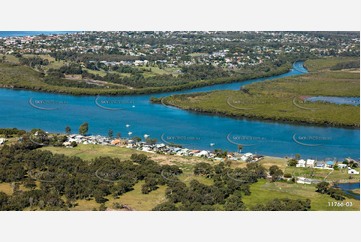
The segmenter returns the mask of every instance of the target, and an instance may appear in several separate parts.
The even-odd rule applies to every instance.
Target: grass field
[[[4,55],[5,57],[5,61],[12,63],[19,64],[19,59],[16,57],[12,55],[8,55],[0,54],[0,58],[1,60]]]
[[[145,152],[127,148],[115,146],[111,146],[93,145],[90,144],[86,145],[81,144],[74,148],[56,147],[50,146],[41,148],[41,149],[50,151],[55,154],[63,154],[69,156],[76,156],[89,161],[94,158],[101,156],[109,156],[113,158],[118,158],[122,160],[130,159],[130,156],[135,153],[138,154],[144,154],[161,164],[174,164],[183,166],[188,169],[192,167],[192,165],[198,162],[210,162],[204,158],[196,157],[186,157],[170,155],[163,155]]]
[[[158,204],[163,202],[165,198],[165,192],[166,186],[160,186],[157,190],[153,191],[148,194],[141,194],[141,187],[144,183],[144,181],[140,181],[135,185],[133,190],[122,195],[118,198],[115,198],[111,195],[106,197],[109,201],[106,202],[105,205],[109,210],[119,210],[114,208],[114,203],[118,203],[129,207],[136,211],[149,211]],[[77,200],[75,203],[78,205],[69,210],[76,211],[91,211],[94,209],[99,209],[100,205],[93,199],[89,200]]]
[[[140,211],[147,211],[151,210],[157,205],[165,201],[165,192],[166,186],[160,186],[157,190],[153,191],[148,194],[142,194],[141,191],[141,187],[144,183],[143,181],[138,183],[134,186],[134,190],[126,193],[122,195],[117,199],[113,201],[108,201],[107,203],[111,204],[115,201],[128,205],[135,210]]]
[[[179,95],[170,96],[163,99],[164,104],[175,106],[183,109],[195,111],[235,117],[241,117],[289,122],[304,123],[323,125],[359,127],[360,123],[360,106],[342,105],[320,102],[303,102],[303,96],[328,96],[351,97],[359,97],[360,87],[359,73],[344,70],[336,71],[324,70],[324,71],[306,74],[305,75],[255,83],[246,86],[244,91],[215,91],[211,92]],[[325,59],[320,60],[312,60],[311,66],[315,69],[329,67],[341,61]]]
[[[248,208],[251,208],[257,204],[261,204],[274,199],[279,198],[304,199],[308,199],[307,198],[311,200],[311,211],[360,211],[360,201],[355,199],[347,198],[343,201],[344,205],[347,202],[352,202],[352,206],[335,207],[329,206],[328,202],[334,202],[338,201],[326,194],[322,194],[315,192],[316,189],[314,185],[307,185],[290,183],[282,182],[278,182],[270,183],[265,180],[261,180],[256,183],[251,185],[251,196],[244,196],[242,200]]]
[[[330,58],[325,58],[320,61],[318,59],[306,60],[304,66],[311,72],[326,70],[327,70],[331,67],[336,65],[337,63],[344,62],[354,61],[356,59],[352,57],[328,57]]]
[[[326,179],[326,181],[331,182],[359,182],[360,180],[360,176],[358,175],[351,175],[351,176],[347,173],[347,169],[332,170],[324,169],[302,168],[290,167],[286,167],[284,170],[285,175],[287,173],[293,175],[293,176],[310,178],[315,179],[322,180]]]

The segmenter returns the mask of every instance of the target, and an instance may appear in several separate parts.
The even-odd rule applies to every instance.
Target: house
[[[209,156],[209,152],[205,150],[203,150],[198,153],[194,155],[196,156],[203,157],[201,156],[208,157]]]
[[[0,138],[0,145],[3,145],[7,140],[4,138]]]
[[[325,168],[333,168],[333,167],[335,163],[334,161],[326,161],[325,166]]]
[[[111,145],[120,145],[122,143],[120,139],[116,139],[111,141]]]
[[[323,169],[324,169],[325,165],[325,162],[321,161],[317,161],[314,168]]]
[[[305,167],[306,163],[306,161],[302,159],[298,160],[298,163],[296,165],[296,167]]]
[[[346,164],[341,164],[343,163],[339,164],[338,165],[337,164],[338,168],[342,169],[347,168],[348,165]]]
[[[349,168],[348,173],[349,174],[359,174],[359,172],[353,169]]]
[[[311,159],[307,159],[306,163],[306,167],[308,167],[313,168],[315,164],[315,160]]]

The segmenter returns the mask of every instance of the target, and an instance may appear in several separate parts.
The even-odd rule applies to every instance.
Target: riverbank
[[[355,159],[359,158],[359,131],[355,129],[346,129],[297,125],[271,121],[267,122],[219,117],[212,115],[203,115],[161,105],[155,105],[149,102],[152,95],[126,96],[110,97],[100,96],[98,101],[105,109],[96,104],[96,98],[91,96],[76,96],[52,94],[29,91],[16,91],[8,89],[0,89],[0,101],[2,105],[3,114],[1,118],[3,127],[17,127],[27,130],[38,127],[53,133],[64,131],[65,126],[69,126],[73,130],[77,130],[80,125],[85,122],[89,123],[89,133],[106,135],[110,129],[116,133],[126,134],[130,131],[136,136],[141,137],[145,134],[149,134],[152,138],[171,137],[175,138],[174,142],[183,144],[194,149],[209,149],[211,143],[216,144],[212,147],[230,151],[237,151],[237,146],[234,142],[245,145],[250,144],[255,145],[244,147],[243,152],[259,153],[274,156],[290,156],[296,153],[315,158],[335,157],[339,158],[350,157]],[[224,84],[188,90],[178,93],[189,93],[219,90],[239,90],[241,86],[253,83],[263,83],[267,78],[246,81],[241,83]],[[314,148],[301,145],[292,138],[294,134],[306,136],[316,136],[329,138],[331,142],[323,142],[323,146]],[[293,70],[288,73],[270,79],[289,76],[300,75],[298,71]],[[52,110],[38,109],[29,104],[29,100],[43,108],[47,108]],[[161,97],[167,94],[155,94],[154,97]],[[233,144],[228,138],[231,132]],[[302,68],[302,62],[298,64]],[[235,105],[239,105],[236,101]]]
[[[145,154],[152,157],[152,159],[171,164],[173,160],[194,164],[201,162],[208,162],[212,164],[217,164],[221,162],[229,162],[233,168],[246,168],[248,163],[258,163],[268,169],[272,166],[277,165],[284,173],[289,178],[294,178],[296,181],[299,177],[312,179],[316,182],[326,181],[337,184],[360,183],[360,177],[357,173],[353,175],[347,172],[350,167],[335,168],[345,160],[353,162],[358,162],[345,158],[338,161],[333,161],[331,167],[326,167],[326,161],[318,160],[311,160],[304,156],[310,166],[311,162],[313,164],[309,167],[289,166],[288,161],[295,157],[277,157],[241,152],[232,152],[212,150],[197,150],[172,144],[161,142],[146,138],[144,142],[139,138],[114,138],[98,135],[91,135],[87,136],[76,134],[67,135],[67,134],[48,134],[48,140],[55,136],[67,137],[60,147],[56,147],[49,145],[45,145],[42,149],[48,150],[53,152],[71,156],[74,155],[86,160],[94,159],[100,156],[109,156],[114,158],[129,159],[133,152]],[[359,173],[359,165],[355,168]],[[298,162],[305,161],[301,158]],[[318,166],[322,163],[325,166]],[[36,135],[32,140],[36,140]]]
[[[111,145],[112,141],[118,140],[102,136],[87,136],[69,135],[68,138],[80,143],[73,148],[48,146],[37,149],[38,154],[45,152],[39,157],[45,157],[54,156],[59,161],[59,157],[68,157],[70,162],[59,162],[54,167],[72,166],[77,167],[81,162],[85,167],[100,162],[99,164],[107,163],[108,157],[113,158],[116,163],[122,163],[131,160],[134,154],[138,155],[142,154],[161,165],[175,166],[179,167],[183,172],[176,177],[188,187],[196,181],[206,186],[210,186],[214,185],[214,178],[195,174],[195,169],[199,163],[207,163],[212,167],[223,167],[218,165],[222,163],[231,169],[242,168],[246,168],[249,163],[257,163],[263,167],[268,171],[271,166],[277,166],[285,173],[284,177],[288,176],[287,165],[288,158],[272,157],[266,156],[262,159],[256,162],[249,162],[238,160],[229,160],[221,161],[198,156],[181,156],[173,154],[163,154],[140,150],[138,148],[127,148],[127,145]],[[300,184],[287,179],[273,182],[268,179],[258,179],[257,182],[250,184],[250,194],[242,196],[242,201],[245,203],[247,210],[252,211],[258,205],[270,202],[277,198],[294,199],[310,199],[311,209],[316,211],[323,210],[332,210],[336,211],[343,210],[359,210],[359,201],[347,196],[343,202],[351,205],[346,207],[330,206],[328,202],[338,202],[327,194],[323,194],[316,192],[315,184]],[[124,205],[134,210],[142,211],[151,210],[156,206],[167,200],[166,194],[167,184],[158,185],[157,189],[148,193],[143,193],[145,181],[139,179],[130,190],[116,196],[113,194],[104,196],[103,202],[103,206],[117,210]],[[73,199],[73,205],[68,208],[69,210],[88,211],[99,208],[100,204],[97,198],[89,197],[86,199]],[[5,193],[9,196],[13,196],[15,189],[11,182],[4,182],[0,184],[0,191]],[[42,190],[41,184],[47,181],[41,180],[38,176],[34,176],[33,189]],[[26,192],[31,190],[20,180],[17,191],[22,191]],[[335,171],[328,178],[337,178],[341,175],[347,176],[340,171]],[[30,206],[27,210],[45,210],[53,208],[47,208],[34,206]],[[161,173],[161,178],[170,179],[162,173]],[[322,175],[316,172],[312,174],[317,177]],[[88,174],[90,177],[94,176],[94,171]],[[233,178],[228,172],[227,177]],[[61,176],[55,176],[54,180]],[[72,186],[78,186],[77,182]],[[74,175],[79,174],[79,172],[75,172]],[[13,143],[18,142],[13,139]],[[61,156],[55,156],[59,153]],[[26,164],[25,161],[20,164]],[[51,136],[55,134],[47,134]],[[65,134],[58,134],[61,136]]]
[[[323,102],[311,102],[304,99],[305,96],[329,96],[352,97],[359,97],[359,73],[343,71],[332,71],[328,69],[323,69],[322,72],[315,72],[300,76],[295,77],[291,77],[251,84],[244,87],[239,91],[216,91],[203,93],[175,95],[166,97],[161,99],[152,98],[151,101],[155,103],[160,103],[195,112],[219,115],[235,118],[244,118],[301,124],[308,124],[312,125],[357,128],[361,127],[359,116],[360,111],[359,106],[347,105],[340,105]],[[321,59],[316,62],[312,59],[312,66],[320,66],[325,67],[327,63],[329,68],[336,63],[343,63]]]
[[[4,63],[0,63],[0,88],[18,89],[22,89],[41,92],[67,94],[81,96],[85,96],[108,95],[112,96],[127,95],[137,95],[172,92],[192,89],[201,87],[238,82],[242,82],[248,80],[260,78],[277,76],[289,72],[291,68],[291,64],[287,63],[275,70],[263,73],[251,74],[235,74],[235,76],[230,77],[218,78],[210,80],[203,80],[193,81],[185,84],[174,86],[153,87],[135,88],[126,88],[116,89],[108,87],[100,88],[80,88],[65,86],[59,86],[51,85],[43,81],[45,75],[28,67],[16,64]]]

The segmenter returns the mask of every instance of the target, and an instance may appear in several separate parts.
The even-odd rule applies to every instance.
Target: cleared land
[[[244,196],[242,199],[247,207],[251,208],[257,204],[261,204],[274,199],[279,198],[306,199],[311,199],[311,211],[360,211],[360,201],[355,199],[350,198],[346,198],[342,203],[346,204],[346,202],[352,202],[352,206],[347,207],[345,206],[341,207],[329,206],[329,202],[338,202],[334,199],[328,195],[315,192],[316,189],[314,185],[307,185],[291,183],[282,182],[278,182],[270,183],[265,180],[261,180],[256,183],[251,185],[251,196]]]
[[[174,106],[188,110],[240,118],[244,117],[249,118],[322,125],[359,127],[360,119],[360,106],[340,105],[322,102],[309,102],[303,100],[306,96],[312,96],[359,97],[360,87],[359,73],[348,70],[331,71],[330,68],[336,64],[344,62],[344,59],[331,58],[308,61],[305,62],[306,67],[311,69],[313,72],[304,75],[256,83],[248,85],[239,91],[218,91],[202,93],[188,94],[170,96],[163,99],[164,104]],[[348,57],[347,61],[351,61]]]
[[[55,154],[63,154],[69,156],[76,156],[85,160],[90,161],[90,160],[100,156],[108,156],[114,158],[118,158],[122,160],[130,159],[131,154],[144,154],[161,164],[176,164],[174,165],[184,164],[186,168],[188,163],[188,165],[194,164],[198,162],[211,162],[208,160],[203,158],[195,157],[190,157],[163,155],[145,152],[127,148],[115,146],[87,145],[80,144],[76,147],[72,148],[58,147],[54,147],[50,146],[41,148],[41,149],[50,151]]]

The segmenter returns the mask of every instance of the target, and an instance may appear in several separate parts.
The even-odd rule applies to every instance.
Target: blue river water
[[[121,133],[122,137],[130,137],[137,136],[142,137],[146,134],[160,142],[181,144],[186,148],[211,150],[217,148],[225,149],[229,151],[238,151],[239,145],[243,146],[242,152],[250,152],[263,155],[280,156],[292,156],[298,153],[305,158],[323,159],[330,156],[339,159],[347,157],[359,159],[360,155],[360,129],[353,129],[299,125],[269,121],[260,121],[245,119],[237,119],[197,113],[157,104],[150,103],[150,97],[161,97],[175,94],[214,91],[215,90],[239,90],[241,86],[256,82],[307,73],[302,62],[295,62],[292,69],[287,73],[274,77],[262,78],[227,84],[223,84],[169,93],[129,96],[108,97],[104,96],[76,96],[20,90],[6,89],[0,89],[0,128],[6,127],[10,128],[14,127],[27,130],[38,128],[51,132],[64,132],[66,125],[70,126],[73,133],[78,133],[78,127],[84,122],[89,122],[89,133],[94,134],[107,135],[109,129],[113,130],[114,134]],[[23,36],[30,35],[73,32],[72,31],[44,32],[7,32],[1,31],[0,36]]]
[[[348,157],[359,159],[360,153],[360,129],[309,126],[267,121],[260,121],[245,119],[236,119],[211,115],[200,114],[158,104],[152,104],[149,100],[151,96],[161,97],[173,94],[199,92],[218,90],[238,90],[242,86],[251,83],[283,77],[302,74],[305,70],[302,62],[296,62],[293,69],[287,73],[276,77],[255,79],[236,83],[217,85],[169,93],[129,96],[110,97],[78,96],[37,92],[25,90],[0,89],[0,127],[15,127],[28,130],[38,128],[51,132],[64,132],[65,127],[69,125],[74,133],[78,133],[78,128],[82,122],[89,122],[89,133],[107,135],[109,129],[113,130],[115,134],[120,132],[123,138],[137,136],[142,137],[146,134],[160,142],[181,144],[185,147],[196,149],[208,149],[221,148],[230,151],[237,151],[239,143],[243,146],[242,152],[251,152],[264,155],[281,156],[291,156],[298,153],[305,158],[314,158],[321,159],[327,157],[343,158]]]
[[[306,101],[315,102],[325,102],[337,104],[342,105],[348,105],[359,106],[360,104],[360,98],[358,97],[336,97],[320,96],[316,96],[314,97],[309,97],[305,99]]]
[[[360,200],[360,194],[358,194],[352,193],[352,190],[356,189],[360,189],[360,183],[339,183],[341,184],[337,184],[337,187],[343,190],[346,194],[350,195],[355,198],[355,199]]]

